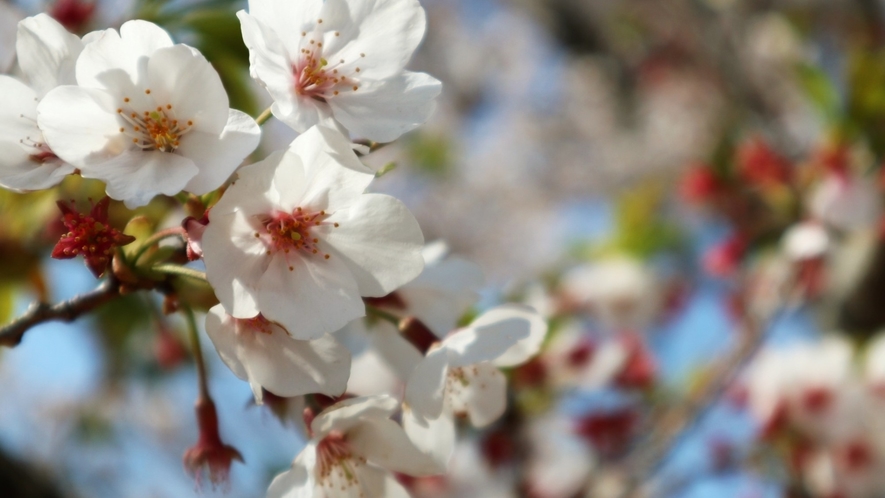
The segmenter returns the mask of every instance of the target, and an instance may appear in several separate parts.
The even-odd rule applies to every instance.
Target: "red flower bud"
[[[200,432],[197,444],[186,450],[183,460],[186,471],[196,479],[198,485],[200,484],[203,468],[207,469],[211,481],[214,485],[227,482],[231,465],[233,460],[243,462],[243,458],[236,449],[223,443],[219,434],[217,413],[214,403],[209,399],[202,397],[196,401],[195,409]]]

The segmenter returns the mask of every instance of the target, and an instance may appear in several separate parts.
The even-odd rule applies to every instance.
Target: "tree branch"
[[[78,295],[71,299],[51,305],[43,302],[34,302],[24,314],[0,329],[0,346],[13,347],[17,346],[26,332],[31,328],[44,322],[55,321],[72,322],[82,315],[119,296],[119,283],[115,278],[110,278],[90,292]]]

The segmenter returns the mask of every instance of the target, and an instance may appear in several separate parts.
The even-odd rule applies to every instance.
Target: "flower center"
[[[313,33],[302,32],[302,47],[296,62],[292,64],[292,72],[294,79],[294,90],[296,94],[324,102],[331,96],[335,96],[346,91],[358,91],[360,84],[356,76],[361,70],[353,61],[349,62],[344,59],[328,61],[323,55],[323,40],[325,36],[340,36],[339,32],[330,33],[318,31],[323,19],[319,19]],[[361,53],[360,58],[365,57],[365,53]]]
[[[142,111],[135,110],[130,104],[131,98],[125,97],[123,106],[116,110],[124,122],[118,131],[131,139],[133,144],[144,151],[151,151],[174,152],[180,145],[180,138],[193,129],[194,124],[192,120],[180,120],[176,118],[172,104],[159,105],[154,109]],[[150,94],[149,88],[145,93]]]
[[[325,221],[329,215],[324,211],[312,212],[299,207],[289,213],[282,212],[267,216],[260,220],[263,229],[254,233],[255,237],[263,240],[267,248],[267,255],[282,251],[287,255],[294,251],[307,255],[313,255],[321,253],[319,247],[320,239],[310,232],[316,227],[323,225],[331,225],[337,228],[339,224]],[[323,253],[323,259],[330,259],[329,253]],[[293,271],[294,267],[289,265],[289,270]]]
[[[33,127],[37,135],[36,139],[28,135],[24,139],[20,139],[19,142],[26,150],[29,154],[29,160],[36,163],[41,164],[57,160],[58,158],[44,141],[42,135],[37,127],[36,119],[21,113],[20,118],[29,122]]]
[[[273,332],[273,328],[274,324],[265,318],[261,313],[256,316],[248,319],[236,319],[239,325],[245,327],[247,331],[271,335]]]
[[[344,433],[333,431],[317,444],[317,464],[316,468],[317,478],[321,486],[328,486],[329,488],[343,490],[350,486],[358,485],[357,469],[367,463],[365,458],[354,455]]]

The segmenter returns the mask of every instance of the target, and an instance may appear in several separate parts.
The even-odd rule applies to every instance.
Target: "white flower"
[[[531,421],[527,429],[527,438],[531,445],[532,450],[526,466],[526,480],[532,496],[547,498],[566,498],[575,496],[587,482],[596,464],[596,457],[585,443],[574,436],[573,421],[556,412]]]
[[[434,107],[433,99],[440,93],[441,83],[427,74],[405,71],[404,67],[424,35],[426,15],[417,0],[307,0],[299,2],[288,0],[249,0],[249,13],[239,11],[244,40],[250,51],[251,73],[268,91],[274,100],[272,113],[300,133],[314,125],[332,119],[357,136],[380,142],[391,141],[426,121]]]
[[[812,221],[798,223],[789,228],[784,234],[781,241],[782,249],[786,256],[794,261],[800,261],[814,259],[824,256],[830,247],[830,239],[824,226],[818,223]]]
[[[249,382],[257,403],[262,404],[262,388],[278,396],[291,397],[312,393],[320,393],[332,396],[341,395],[345,390],[350,370],[350,352],[329,334],[311,341],[294,340],[285,329],[259,315],[250,319],[236,319],[225,313],[221,305],[217,305],[210,309],[206,317],[206,331],[222,359],[238,377]]]
[[[51,149],[59,157],[80,169],[83,177],[103,180],[107,185],[107,194],[114,199],[122,200],[131,208],[146,204],[157,194],[174,195],[183,190],[202,195],[220,187],[247,155],[257,147],[261,132],[253,119],[241,112],[229,108],[229,101],[218,74],[201,54],[189,46],[173,43],[168,34],[156,25],[143,21],[128,21],[117,31],[110,29],[98,35],[83,51],[76,63],[77,86],[61,86],[48,93],[38,106],[38,122]]]
[[[406,387],[404,417],[404,427],[417,446],[445,465],[454,447],[454,415],[466,413],[474,427],[484,427],[498,419],[506,410],[506,378],[497,368],[515,366],[526,361],[538,352],[547,331],[547,325],[536,311],[521,305],[503,305],[485,312],[465,328],[458,330],[429,351],[427,355],[414,369]]]
[[[387,296],[365,300],[368,304],[400,318],[415,317],[422,322],[400,331],[390,322],[373,317],[355,320],[335,333],[336,337],[347,345],[360,367],[382,368],[387,373],[394,373],[402,383],[407,381],[413,369],[421,360],[426,349],[456,327],[457,322],[479,298],[476,290],[482,283],[482,275],[477,265],[461,258],[448,256],[448,248],[444,242],[439,241],[427,244],[421,252],[425,263],[424,269],[419,276]],[[371,385],[379,386],[383,378],[389,387],[393,379],[383,376],[358,377],[354,374],[349,384],[348,391],[358,394],[374,394]],[[359,385],[357,392],[350,389]],[[387,365],[378,365],[380,360]]]
[[[660,297],[654,276],[650,270],[639,261],[632,258],[619,256],[601,260],[574,268],[564,275],[561,284],[562,290],[568,300],[579,306],[588,308],[604,325],[614,328],[627,328],[642,329],[651,322],[660,305]]]
[[[398,409],[398,401],[387,396],[375,396],[342,401],[320,413],[311,424],[312,438],[293,462],[291,469],[277,476],[271,484],[267,494],[268,498],[351,497],[382,498],[408,498],[408,494],[389,471],[393,471],[415,476],[439,474],[443,470],[414,447],[400,426],[388,418]]]
[[[75,84],[74,65],[84,46],[80,38],[68,32],[56,21],[44,13],[18,22],[16,46],[19,64],[28,84],[8,76],[0,76],[0,186],[17,191],[38,190],[48,188],[58,184],[67,175],[75,171],[75,167],[58,158],[45,142],[37,123],[37,105],[47,92],[60,85]]]
[[[346,139],[334,130],[316,127],[298,137],[287,151],[279,151],[260,162],[240,169],[238,179],[209,213],[210,222],[203,236],[202,244],[208,279],[225,310],[236,318],[250,318],[262,313],[267,319],[279,323],[296,338],[305,340],[321,337],[325,332],[338,330],[350,321],[366,313],[361,296],[381,297],[418,275],[424,266],[421,252],[423,236],[417,222],[401,202],[389,196],[363,193],[374,176],[357,158]]]
[[[750,412],[760,423],[772,429],[777,429],[776,425],[786,423],[819,436],[832,432],[835,427],[833,421],[837,414],[838,402],[852,378],[852,366],[853,348],[849,342],[838,337],[827,337],[817,342],[809,343],[799,343],[779,348],[769,348],[760,352],[748,369],[745,382]]]
[[[458,321],[479,299],[478,291],[483,283],[482,271],[475,263],[456,256],[449,255],[447,245],[442,241],[436,241],[425,246],[422,253],[425,263],[424,271],[415,279],[395,291],[395,300],[401,301],[401,306],[383,307],[400,317],[413,316],[417,318],[438,338],[443,338],[456,327]]]

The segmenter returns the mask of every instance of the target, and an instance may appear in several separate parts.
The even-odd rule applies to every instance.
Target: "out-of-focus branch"
[[[686,399],[674,406],[653,412],[643,433],[648,435],[637,443],[638,450],[621,463],[624,487],[619,496],[623,498],[641,496],[643,486],[649,483],[675,447],[694,430],[707,413],[721,398],[760,349],[766,336],[766,332],[787,305],[794,300],[794,288],[791,281],[784,283],[778,298],[772,303],[766,303],[766,313],[756,313],[748,309],[743,315],[743,321],[740,325],[740,343],[723,359],[715,364],[708,373],[706,382],[695,389]]]
[[[26,332],[34,326],[51,321],[57,321],[72,322],[82,315],[119,296],[119,283],[115,278],[110,278],[93,290],[87,293],[78,295],[71,299],[54,304],[39,302],[33,303],[24,314],[0,329],[0,346],[13,347],[17,346]]]

